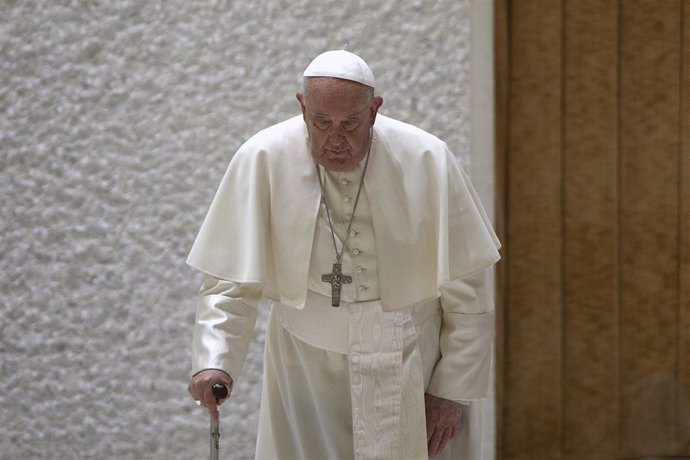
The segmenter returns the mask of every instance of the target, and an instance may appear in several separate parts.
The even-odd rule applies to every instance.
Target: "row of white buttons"
[[[365,272],[366,268],[362,266],[357,266],[355,269],[356,273],[361,274],[364,270]],[[353,248],[352,253],[355,257],[363,252],[358,248]],[[361,291],[365,291],[369,289],[370,288],[366,285],[359,285],[358,288]]]
[[[358,248],[352,248],[352,256],[358,256],[363,252]],[[352,181],[346,178],[342,178],[340,182],[342,185],[346,186],[350,184]],[[351,229],[349,236],[350,238],[354,238],[359,235],[359,232]],[[361,266],[357,266],[355,270],[359,274],[360,274],[367,269]],[[343,196],[343,201],[348,204],[352,199],[352,197],[348,195]],[[361,285],[357,287],[361,291],[365,291],[370,288],[366,285]],[[348,213],[345,217],[348,222],[352,218],[352,214]]]

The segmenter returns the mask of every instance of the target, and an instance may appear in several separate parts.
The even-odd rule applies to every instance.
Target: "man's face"
[[[307,79],[305,94],[297,93],[296,97],[300,103],[309,136],[311,154],[315,161],[329,170],[338,171],[352,171],[368,152],[370,140],[370,130],[374,123],[377,112],[384,100],[380,97],[371,97],[371,89],[356,82],[333,78],[317,77]]]

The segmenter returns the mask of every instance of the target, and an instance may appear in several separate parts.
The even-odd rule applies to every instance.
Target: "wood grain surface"
[[[690,456],[690,0],[496,0],[497,161],[498,230],[504,244],[504,258],[498,272],[498,457],[505,459],[631,459]]]
[[[618,416],[617,390],[616,322],[618,305],[617,284],[617,234],[618,230],[617,195],[618,130],[617,83],[618,62],[617,45],[617,4],[607,0],[580,0],[565,4],[565,92],[564,215],[564,381],[563,394],[564,414],[563,459],[615,459],[617,444],[610,434],[616,432]]]

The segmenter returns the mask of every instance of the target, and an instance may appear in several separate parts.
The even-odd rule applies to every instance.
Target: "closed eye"
[[[327,129],[331,126],[331,122],[328,120],[321,118],[316,118],[314,121],[314,125],[319,129],[323,130]]]
[[[347,131],[352,131],[356,129],[358,125],[358,123],[353,121],[347,121],[342,124],[343,128]]]

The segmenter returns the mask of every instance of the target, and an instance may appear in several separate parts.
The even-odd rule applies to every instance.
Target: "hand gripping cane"
[[[210,460],[219,460],[219,441],[220,437],[219,426],[219,413],[218,418],[210,417]],[[213,393],[216,398],[217,403],[228,396],[228,391],[225,385],[217,383],[213,385],[212,390]]]

